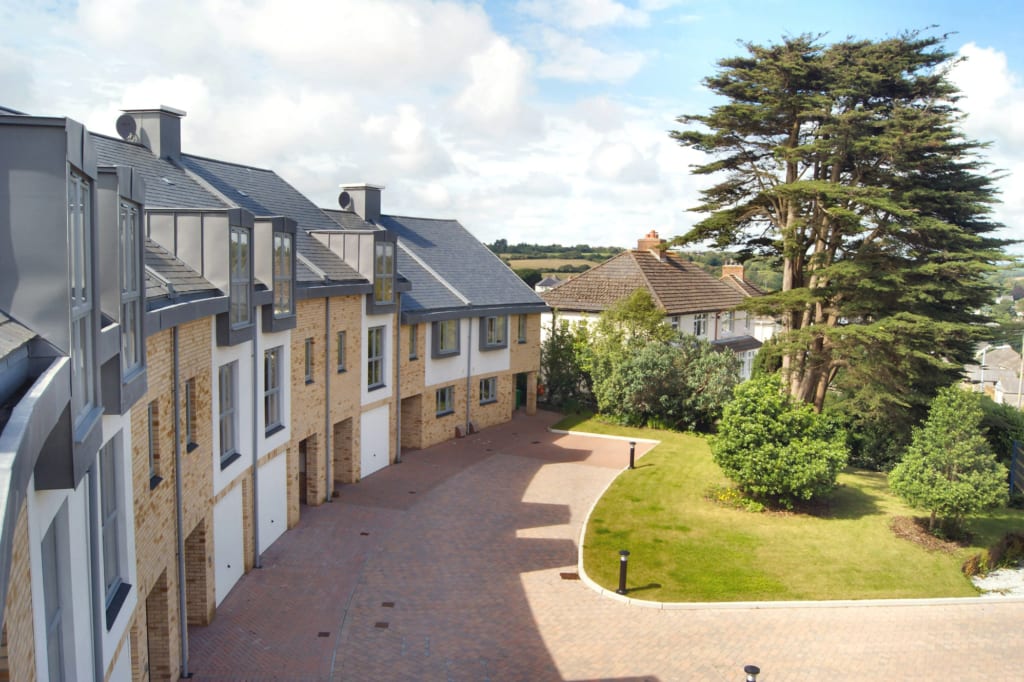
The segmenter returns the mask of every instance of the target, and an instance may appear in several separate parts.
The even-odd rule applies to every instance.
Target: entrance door
[[[299,444],[298,451],[299,487],[299,502],[303,505],[307,504],[307,459],[308,439],[303,439]]]

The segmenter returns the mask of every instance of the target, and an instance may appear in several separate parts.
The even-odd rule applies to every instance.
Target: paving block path
[[[333,503],[302,510],[302,521],[263,554],[263,567],[244,576],[220,606],[211,626],[190,628],[190,669],[198,680],[476,681],[609,680],[625,681],[742,680],[744,663],[761,666],[760,682],[783,680],[984,680],[1015,677],[1024,666],[1024,601],[987,599],[862,605],[706,606],[674,610],[652,609],[614,600],[560,574],[577,571],[577,541],[588,509],[628,461],[628,445],[621,440],[547,431],[557,416],[544,412],[432,448],[406,453],[402,462],[353,485],[341,487]],[[652,446],[640,442],[638,457]]]

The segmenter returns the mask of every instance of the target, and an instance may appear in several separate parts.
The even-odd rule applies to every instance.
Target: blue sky
[[[182,128],[186,152],[272,168],[324,207],[334,207],[339,184],[364,181],[384,185],[384,210],[388,213],[457,218],[482,240],[631,245],[651,228],[668,237],[684,232],[699,216],[687,212],[707,179],[690,177],[688,167],[702,159],[667,138],[678,114],[704,112],[714,102],[700,84],[718,59],[742,53],[739,41],[764,43],[803,33],[826,34],[825,40],[886,37],[914,29],[950,34],[946,48],[969,59],[950,73],[964,92],[965,130],[972,137],[992,142],[988,155],[993,167],[1006,170],[997,217],[1008,225],[1007,235],[1024,239],[1024,11],[1017,2],[888,1],[593,0],[481,2],[410,0],[103,0],[33,2],[0,0],[0,104],[35,114],[68,116],[111,136],[120,109],[167,105],[188,111]]]

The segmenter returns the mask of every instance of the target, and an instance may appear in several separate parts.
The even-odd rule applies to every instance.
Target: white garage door
[[[282,453],[260,466],[258,477],[259,503],[259,530],[260,554],[264,551],[287,530],[286,454]]]
[[[389,464],[389,448],[391,437],[391,432],[389,420],[389,405],[384,405],[361,415],[360,430],[360,477],[364,478],[385,467]]]
[[[234,487],[213,509],[215,570],[215,602],[218,607],[244,572],[243,547],[242,493],[241,485]]]

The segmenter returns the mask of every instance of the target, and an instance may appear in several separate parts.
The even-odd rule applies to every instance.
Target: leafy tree
[[[934,530],[938,516],[958,527],[965,516],[1005,504],[1007,497],[1007,469],[996,460],[981,429],[983,415],[978,396],[953,385],[940,390],[933,402],[924,425],[914,431],[911,443],[901,461],[889,474],[890,487],[911,505],[931,512],[929,529]]]
[[[718,433],[711,441],[713,457],[725,474],[745,492],[757,498],[771,499],[789,509],[799,500],[807,500],[829,493],[835,486],[838,473],[846,465],[847,453],[844,433],[828,415],[816,413],[810,405],[794,399],[783,390],[780,375],[760,375],[739,385],[734,399],[725,406]]]
[[[548,334],[541,347],[541,374],[547,400],[551,405],[559,407],[570,407],[586,402],[589,394],[588,375],[580,364],[580,355],[578,348],[587,346],[586,338],[588,331],[585,323],[570,324],[568,320],[560,320],[555,316]]]
[[[681,430],[709,430],[721,415],[723,407],[730,398],[739,376],[739,360],[733,352],[717,352],[707,340],[682,334],[670,343],[662,340],[640,341],[634,337],[625,342],[624,352],[608,364],[609,370],[594,378],[594,392],[600,411],[628,425],[648,425]]]
[[[676,120],[691,128],[671,133],[681,145],[708,153],[712,158],[694,172],[716,177],[695,210],[708,214],[676,243],[711,242],[719,248],[740,246],[741,253],[779,259],[783,271],[780,291],[748,300],[744,308],[783,320],[782,363],[788,393],[821,409],[831,387],[856,398],[847,407],[875,416],[903,412],[910,423],[920,416],[937,389],[953,380],[984,330],[975,311],[992,298],[992,283],[986,277],[1007,243],[991,236],[999,226],[988,218],[995,197],[994,176],[984,174],[980,143],[966,138],[960,130],[956,88],[945,75],[954,55],[942,48],[943,39],[911,33],[875,42],[851,39],[824,46],[818,37],[803,35],[765,46],[746,43],[746,55],[720,60],[718,72],[703,83],[726,101],[703,115],[683,115]]]
[[[1018,441],[1024,442],[1024,414],[1013,405],[999,404],[987,396],[983,396],[979,399],[983,414],[981,426],[991,449],[995,454],[998,461],[1008,467],[1011,463],[1013,442]]]

